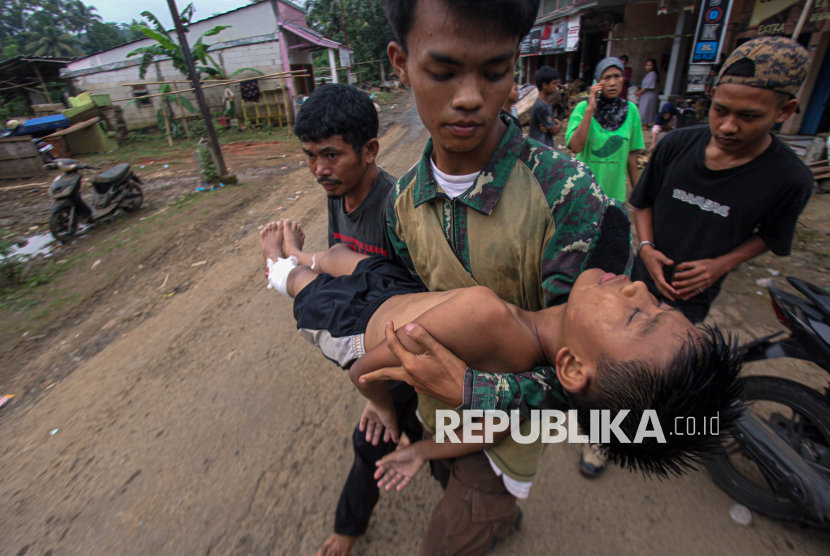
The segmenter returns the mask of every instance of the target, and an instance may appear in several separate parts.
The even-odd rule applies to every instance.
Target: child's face
[[[450,152],[465,153],[478,147],[489,134],[494,132],[498,115],[513,86],[513,69],[518,56],[518,38],[500,31],[494,26],[483,26],[458,19],[443,1],[435,0],[421,0],[417,3],[413,24],[406,39],[408,52],[404,54],[402,46],[391,42],[389,49],[390,58],[403,82],[413,88],[418,113],[434,141]]]
[[[668,112],[664,112],[662,115],[663,119],[666,121],[667,121],[671,120],[672,116],[672,113]]]
[[[689,333],[695,333],[696,328],[681,312],[664,303],[658,303],[657,299],[649,293],[643,282],[632,282],[627,277],[608,274],[598,269],[592,269],[581,274],[574,285],[566,308],[562,328],[562,345],[567,346],[581,363],[591,369],[596,369],[596,364],[602,355],[613,360],[627,361],[637,359],[648,361],[667,359],[674,355],[687,340]]]

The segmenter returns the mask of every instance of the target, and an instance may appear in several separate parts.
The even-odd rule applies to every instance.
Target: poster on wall
[[[545,24],[541,31],[540,38],[540,55],[563,53],[565,49],[567,22],[564,18],[559,20]]]
[[[565,50],[569,52],[576,51],[578,47],[580,30],[580,15],[573,15],[568,18],[566,34],[566,45]]]
[[[723,38],[731,11],[731,0],[703,0],[702,6],[693,44],[690,64],[713,64],[718,62],[723,43]]]
[[[520,46],[520,56],[526,56],[539,55],[540,47],[540,38],[542,27],[541,26],[530,29],[531,30],[522,42]]]
[[[349,68],[353,66],[353,51],[346,48],[340,47],[339,52],[340,66]]]

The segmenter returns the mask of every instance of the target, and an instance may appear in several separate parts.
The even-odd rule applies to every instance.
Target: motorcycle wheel
[[[126,212],[135,212],[141,208],[143,201],[143,194],[141,188],[135,183],[133,182],[128,185],[127,191],[121,204],[121,208]]]
[[[72,222],[72,206],[64,206],[51,215],[49,225],[53,237],[63,243],[71,239],[75,234],[77,230],[77,218]]]
[[[744,395],[747,402],[772,402],[786,407],[791,412],[790,416],[774,412],[767,414],[756,405],[752,409],[795,450],[812,465],[829,467],[826,461],[817,464],[811,454],[827,454],[830,450],[830,406],[818,392],[802,384],[782,378],[762,376],[752,376],[745,379]],[[724,440],[720,450],[713,457],[705,459],[704,463],[717,485],[738,502],[759,513],[778,519],[795,521],[821,528],[830,528],[830,523],[816,523],[798,506],[792,502],[783,494],[776,493],[766,481],[760,471],[730,435],[723,435]]]

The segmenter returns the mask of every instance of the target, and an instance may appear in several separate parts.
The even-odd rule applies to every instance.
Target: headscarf
[[[605,100],[601,94],[597,101],[597,108],[594,117],[601,127],[608,131],[614,131],[620,128],[626,120],[628,112],[628,102],[619,96],[610,100]],[[595,78],[598,83],[601,79],[602,75],[608,68],[617,67],[625,75],[625,67],[623,63],[619,58],[613,57],[606,57],[599,62],[595,71]]]
[[[666,125],[668,122],[668,120],[664,119],[663,114],[669,112],[672,116],[676,116],[680,113],[677,108],[674,104],[670,102],[665,102],[660,111],[655,118],[655,125]]]

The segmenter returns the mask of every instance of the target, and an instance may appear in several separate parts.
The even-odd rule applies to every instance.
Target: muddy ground
[[[0,555],[123,554],[312,554],[332,529],[334,508],[351,461],[350,433],[364,405],[345,375],[297,336],[289,301],[265,288],[257,229],[274,218],[293,218],[305,225],[308,248],[323,249],[326,241],[325,196],[302,163],[296,140],[235,146],[247,155],[226,154],[242,184],[199,194],[189,153],[143,162],[139,174],[147,181],[145,210],[100,226],[55,251],[37,275],[46,283],[3,297],[0,366],[0,393],[17,395],[0,413]],[[526,515],[522,532],[499,546],[492,554],[747,554],[827,554],[830,533],[755,516],[753,525],[743,528],[728,517],[731,501],[702,470],[665,482],[646,480],[614,467],[592,482],[579,476],[577,445],[550,445],[529,499],[521,503]],[[780,272],[774,284],[784,286],[783,276],[796,275],[826,287],[830,284],[830,196],[814,196],[802,217],[792,258],[765,256],[732,272],[710,318],[749,339],[781,328],[757,279],[771,277],[767,268]],[[423,471],[403,493],[383,494],[367,534],[355,545],[355,555],[415,554],[430,511],[441,495],[440,487]],[[399,176],[419,158],[427,135],[405,95],[387,117],[396,121],[381,139],[380,166]],[[0,218],[18,218],[12,225],[20,231],[42,223],[50,202],[32,187],[0,191]],[[809,364],[781,361],[751,366],[746,372],[782,375],[823,388],[828,376]]]

